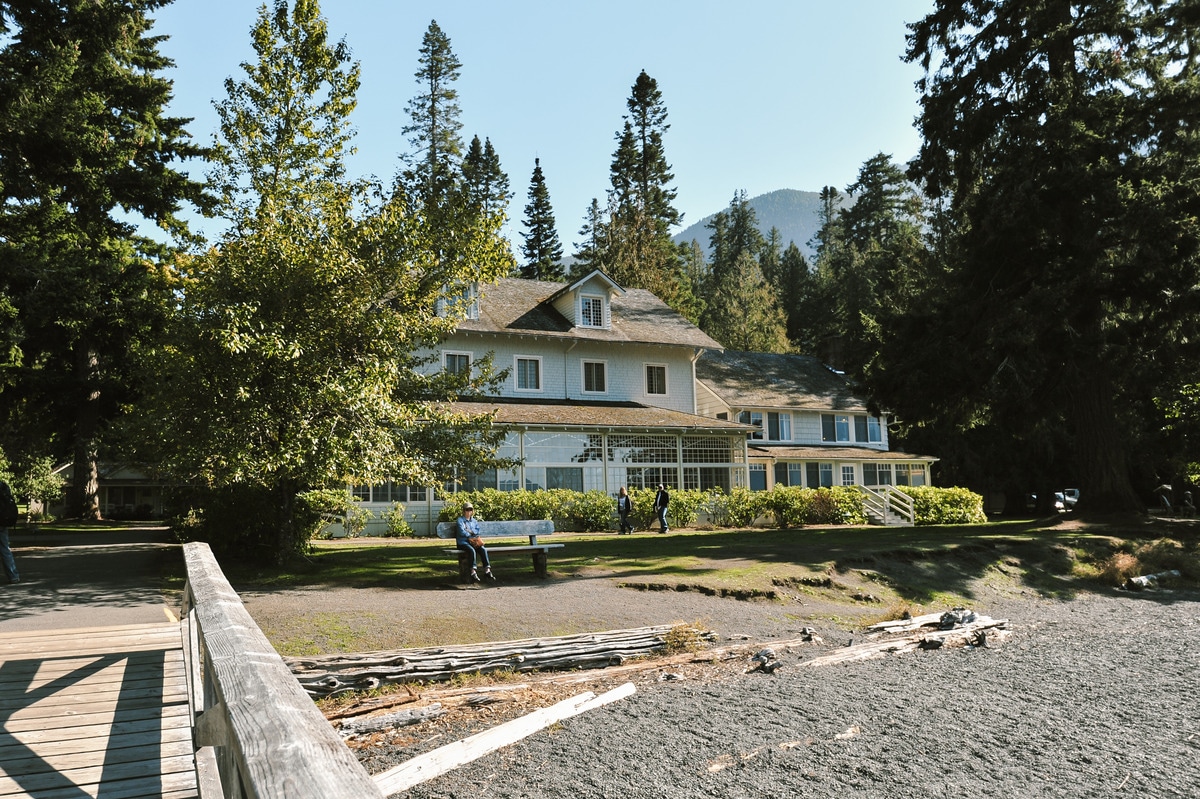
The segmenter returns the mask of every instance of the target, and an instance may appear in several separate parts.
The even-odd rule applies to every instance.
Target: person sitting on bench
[[[463,515],[458,518],[457,525],[456,541],[458,549],[471,553],[471,569],[469,578],[472,583],[481,582],[477,569],[478,564],[481,560],[484,568],[484,577],[489,580],[496,580],[492,572],[487,551],[480,536],[480,527],[474,516],[474,506],[469,502],[463,506]]]

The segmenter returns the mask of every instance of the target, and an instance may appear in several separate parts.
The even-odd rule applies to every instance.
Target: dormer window
[[[477,283],[467,283],[453,286],[446,286],[437,303],[437,312],[439,316],[446,317],[457,316],[466,319],[479,319],[479,295]]]
[[[605,309],[606,299],[601,296],[593,296],[585,295],[580,297],[580,327],[605,328]]]

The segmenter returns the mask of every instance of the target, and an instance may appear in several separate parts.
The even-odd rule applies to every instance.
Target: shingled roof
[[[937,461],[937,458],[896,451],[881,450],[864,447],[834,446],[773,446],[769,447],[749,446],[747,451],[751,459],[760,458],[810,460],[919,461]]]
[[[537,399],[489,398],[454,402],[452,406],[456,411],[470,415],[478,415],[495,412],[497,424],[561,427],[683,430],[694,432],[744,433],[754,429],[747,425],[631,402],[591,402]]]
[[[626,289],[611,296],[611,329],[575,327],[550,304],[550,299],[565,288],[562,283],[504,277],[495,284],[480,286],[479,319],[464,320],[459,327],[459,332],[519,334],[603,341],[644,343],[718,349],[722,346],[647,290]]]
[[[865,401],[853,394],[848,379],[811,356],[734,351],[707,351],[696,361],[696,379],[730,406],[741,408],[757,407],[823,410],[866,411]]]

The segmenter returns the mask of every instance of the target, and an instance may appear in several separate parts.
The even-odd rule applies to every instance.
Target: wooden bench
[[[489,556],[504,553],[532,553],[534,575],[543,578],[547,576],[547,555],[550,549],[565,547],[560,543],[538,543],[538,536],[552,534],[554,530],[553,520],[518,520],[516,521],[478,521],[480,537],[486,539],[528,536],[529,545],[490,546],[485,543]],[[470,554],[456,548],[443,550],[448,554],[455,554],[458,558],[460,580],[467,582],[472,564]],[[456,539],[458,522],[442,522],[437,525],[437,534],[439,538]]]

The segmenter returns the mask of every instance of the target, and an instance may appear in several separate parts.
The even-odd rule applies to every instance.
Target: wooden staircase
[[[915,522],[915,512],[913,499],[903,492],[890,485],[885,485],[868,487],[859,485],[854,487],[863,495],[864,510],[871,524],[889,526],[913,526]]]

